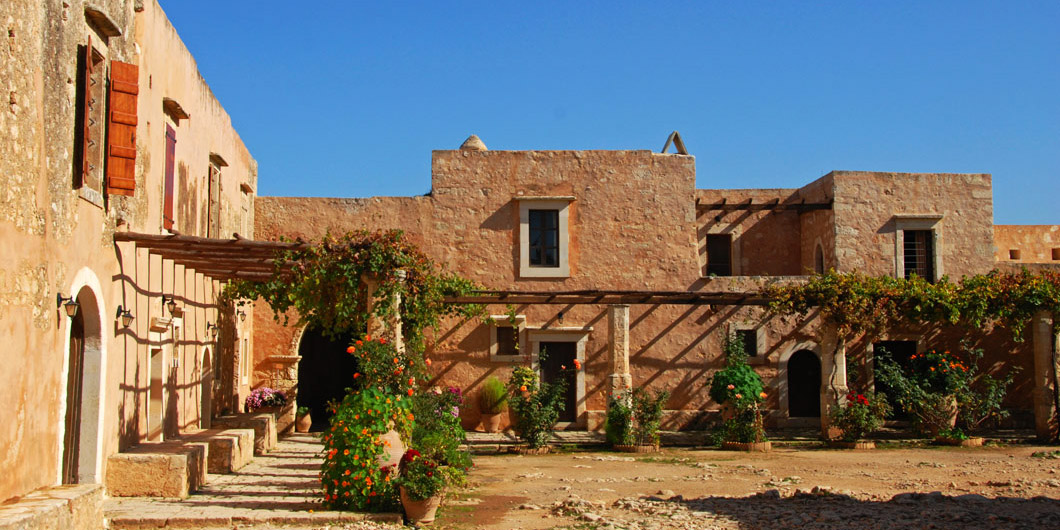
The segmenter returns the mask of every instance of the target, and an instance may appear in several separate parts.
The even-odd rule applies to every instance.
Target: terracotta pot
[[[310,429],[312,424],[312,420],[311,415],[308,413],[304,415],[299,417],[298,417],[296,421],[295,428],[296,432],[301,433],[308,433]]]
[[[959,411],[956,396],[950,396],[943,399],[938,410],[934,410],[928,415],[919,416],[918,419],[921,427],[925,433],[932,437],[936,437],[941,430],[946,429],[954,429]]]
[[[829,441],[829,447],[841,449],[847,449],[862,450],[875,449],[876,445],[874,441],[867,441],[863,440],[851,442],[836,440]]]
[[[620,444],[613,445],[613,449],[620,452],[635,453],[651,453],[659,451],[659,444],[632,444],[628,445]]]
[[[491,433],[496,433],[501,432],[500,426],[502,417],[502,413],[488,414],[483,413],[481,416],[481,424],[484,432]]]
[[[981,447],[984,443],[984,438],[980,437],[971,437],[963,440],[955,438],[936,437],[934,441],[938,444],[945,445],[965,447]]]
[[[421,500],[412,500],[407,496],[406,488],[402,486],[400,489],[400,497],[408,522],[417,525],[428,525],[434,522],[436,516],[436,512],[441,502],[441,495],[437,495]]]
[[[771,442],[767,441],[765,442],[753,442],[749,443],[737,442],[722,442],[722,449],[729,450],[753,452],[771,452]]]
[[[395,430],[391,430],[380,436],[380,440],[383,442],[384,450],[383,454],[379,455],[377,461],[381,467],[392,465],[396,467],[407,449],[402,441],[399,433]]]

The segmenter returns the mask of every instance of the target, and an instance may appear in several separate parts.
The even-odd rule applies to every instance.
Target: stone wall
[[[1045,263],[1060,264],[1060,225],[994,225],[995,257],[996,262],[1007,262],[1024,264],[1029,263]]]
[[[192,118],[180,121],[178,137],[177,226],[192,235],[201,233],[202,178],[211,153],[221,153],[230,166],[223,168],[222,223],[228,233],[252,221],[253,203],[242,196],[241,183],[256,189],[256,166],[157,2],[20,0],[0,3],[0,20],[6,29],[0,61],[6,105],[0,113],[0,236],[7,258],[0,266],[0,321],[8,346],[0,354],[0,363],[9,368],[0,379],[0,396],[10,413],[0,427],[0,500],[60,482],[67,401],[82,405],[80,482],[100,482],[107,456],[146,438],[152,348],[166,350],[155,366],[164,365],[164,430],[169,434],[200,425],[205,351],[216,352],[215,342],[206,333],[205,322],[218,320],[216,305],[220,284],[127,244],[113,244],[114,231],[160,233],[165,144],[163,98],[176,99]],[[81,58],[89,41],[102,57],[103,80],[109,78],[112,59],[138,65],[135,190],[132,196],[107,194],[99,184],[81,185],[78,126]],[[86,328],[85,384],[82,396],[67,396],[67,366],[71,319],[56,307],[56,293],[77,298]],[[161,295],[174,295],[185,312],[175,328],[163,324],[171,315],[161,305]],[[135,316],[132,326],[126,330],[115,316],[119,305]]]

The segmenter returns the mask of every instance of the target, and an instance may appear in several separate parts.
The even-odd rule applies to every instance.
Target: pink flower
[[[729,384],[727,387],[727,389],[731,390],[735,389],[735,386],[733,384]]]

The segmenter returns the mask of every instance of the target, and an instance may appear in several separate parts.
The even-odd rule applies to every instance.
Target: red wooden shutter
[[[165,162],[163,215],[163,227],[168,230],[173,228],[174,224],[174,175],[176,138],[174,129],[167,123],[165,137],[166,141]]]
[[[110,81],[106,168],[107,184],[107,193],[133,196],[135,189],[136,129],[137,121],[138,66],[118,61],[111,61],[111,77]]]

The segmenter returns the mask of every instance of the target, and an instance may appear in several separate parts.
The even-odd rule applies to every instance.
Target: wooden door
[[[564,407],[559,416],[558,422],[574,422],[576,418],[576,398],[577,394],[575,374],[573,367],[576,356],[577,342],[541,342],[539,348],[541,359],[541,366],[542,380],[547,383],[557,382],[561,377],[565,379],[567,383],[563,401]]]
[[[62,484],[78,484],[78,469],[81,432],[82,398],[82,391],[84,375],[83,369],[85,345],[85,337],[83,316],[83,311],[79,311],[70,321],[69,366],[67,386],[64,445],[62,468]]]
[[[789,417],[820,417],[820,401],[821,367],[819,359],[811,350],[799,350],[791,356],[787,364]]]

